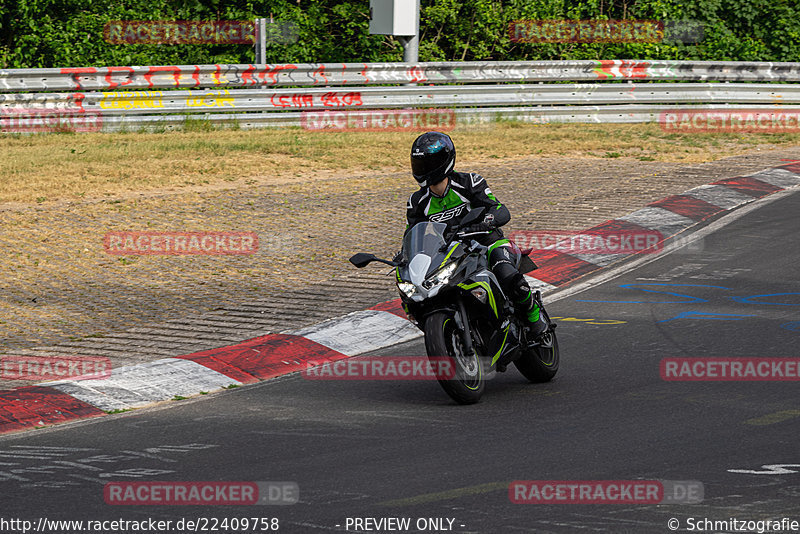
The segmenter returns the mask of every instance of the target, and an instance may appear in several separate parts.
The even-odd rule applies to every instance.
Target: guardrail
[[[400,63],[288,64],[272,65],[219,65],[98,67],[0,70],[0,91],[70,91],[242,87],[362,85],[409,83],[474,83],[631,80],[800,82],[800,63],[712,62],[653,60],[582,60],[578,61],[487,62],[434,62],[411,65]]]
[[[595,122],[641,122],[677,105],[712,109],[712,104],[777,106],[800,103],[800,78],[800,63],[695,62],[689,61],[586,60],[582,61],[488,62],[328,64],[155,66],[0,70],[0,130],[6,130],[9,116],[18,121],[40,117],[46,113],[89,114],[102,119],[102,130],[179,124],[188,117],[208,119],[216,123],[233,122],[243,127],[300,126],[300,112],[318,110],[425,108],[455,108],[455,114],[461,122],[501,116],[537,121],[586,119]],[[557,81],[594,83],[544,83]]]

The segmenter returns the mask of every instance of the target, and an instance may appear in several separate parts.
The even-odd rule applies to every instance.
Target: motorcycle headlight
[[[398,289],[405,294],[409,298],[413,296],[416,292],[416,287],[414,284],[407,282],[398,282],[397,285]]]
[[[426,289],[447,283],[452,275],[456,271],[457,264],[454,262],[447,265],[435,273],[429,278],[423,284]]]

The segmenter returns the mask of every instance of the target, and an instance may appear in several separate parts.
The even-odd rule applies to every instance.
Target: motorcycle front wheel
[[[479,401],[485,388],[483,365],[481,359],[474,351],[471,355],[466,353],[462,339],[463,334],[450,315],[443,313],[435,313],[427,318],[424,329],[426,350],[429,358],[446,358],[450,364],[450,369],[455,372],[444,375],[438,374],[437,378],[441,386],[449,396],[459,404],[472,404]],[[442,365],[435,365],[434,369],[442,369]]]

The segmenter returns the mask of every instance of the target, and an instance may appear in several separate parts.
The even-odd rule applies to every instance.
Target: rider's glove
[[[483,222],[471,225],[467,227],[463,230],[464,233],[487,232],[491,232],[496,228],[495,223],[494,215],[488,213],[484,218]]]

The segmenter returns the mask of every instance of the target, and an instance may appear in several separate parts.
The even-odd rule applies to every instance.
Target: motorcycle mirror
[[[462,220],[458,227],[465,227],[471,225],[477,221],[482,219],[485,212],[485,207],[480,207],[470,211]]]
[[[356,267],[359,268],[363,268],[371,262],[377,259],[373,254],[363,253],[358,253],[354,255],[348,260]]]

